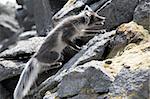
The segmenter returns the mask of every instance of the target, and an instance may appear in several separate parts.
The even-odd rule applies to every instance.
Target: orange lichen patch
[[[117,32],[115,33],[125,33],[123,34],[127,35],[128,39],[132,39],[136,37],[146,40],[150,38],[150,36],[147,34],[149,34],[147,30],[142,27],[144,26],[139,25],[136,23],[132,21],[128,23],[125,23],[121,25],[117,28]]]
[[[128,50],[125,50],[122,54],[121,56],[117,56],[111,59],[108,59],[104,61],[103,66],[106,70],[109,73],[114,77],[118,74],[123,67],[127,68],[134,71],[134,70],[141,69],[149,69],[150,67],[150,42],[146,42],[148,43],[138,45]],[[112,61],[111,64],[108,64],[107,61]]]

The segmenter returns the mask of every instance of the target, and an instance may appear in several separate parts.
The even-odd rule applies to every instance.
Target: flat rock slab
[[[101,62],[93,61],[87,63],[83,65],[82,65],[70,70],[70,71],[66,76],[65,75],[61,81],[59,86],[58,87],[58,96],[62,98],[65,97],[73,96],[80,93],[95,93],[108,92],[108,89],[111,84],[112,80],[113,82],[113,77],[112,79],[110,74],[109,76],[106,71],[102,68],[101,67]]]
[[[0,42],[6,39],[12,37],[17,31],[18,33],[19,27],[18,23],[15,19],[15,7],[8,4],[4,5],[0,3]]]
[[[22,71],[24,66],[25,66],[25,63],[20,63],[12,61],[6,60],[2,60],[4,61],[0,60],[0,75],[1,73],[0,77],[0,81],[10,78],[14,76],[15,76],[19,75]]]
[[[21,59],[27,59],[31,57],[31,55],[37,51],[39,46],[43,43],[44,39],[44,37],[35,37],[31,38],[27,40],[22,40],[17,43],[17,45],[9,49],[4,51],[5,52],[0,53],[0,58],[1,56],[0,61],[0,81],[16,76],[20,74],[21,74],[22,71],[26,63],[26,61],[21,61]],[[45,70],[47,70],[50,68],[43,68],[43,70],[41,72]]]
[[[19,37],[20,40],[25,40],[30,38],[33,37],[37,36],[37,32],[34,30],[30,31],[27,31],[20,34]]]
[[[139,70],[131,71],[127,69],[122,69],[116,78],[115,82],[113,82],[112,86],[110,88],[110,97],[117,98],[117,97],[130,99],[134,99],[136,97],[139,99],[148,99],[149,97],[149,73],[150,69],[148,70]]]
[[[44,37],[34,37],[32,38],[31,38],[27,40],[22,40],[17,43],[16,46],[13,47],[1,53],[0,52],[0,57],[3,58],[17,58],[27,56],[29,56],[37,51],[39,47],[43,42],[44,41]]]
[[[139,0],[112,0],[110,4],[100,11],[99,11],[98,15],[99,14],[107,18],[106,19],[103,29],[104,28],[105,28],[109,30],[110,29],[112,29],[116,27],[117,26],[118,26],[123,23],[131,21],[134,13],[134,11],[139,2]]]
[[[139,24],[143,26],[145,26],[143,27],[150,31],[150,1],[148,0],[141,0],[141,1],[137,7],[136,8],[134,12],[134,15],[133,20]]]
[[[125,50],[123,54],[120,56],[116,57],[112,59],[110,59],[108,60],[113,62],[109,65],[105,66],[106,67],[106,71],[113,72],[111,73],[115,76],[115,80],[112,84],[110,88],[110,94],[109,92],[110,97],[115,98],[115,99],[120,97],[122,99],[122,98],[133,99],[136,97],[137,97],[140,99],[148,99],[149,93],[149,81],[150,63],[150,42],[147,42],[147,43],[134,46],[132,46],[129,50]]]
[[[3,99],[12,99],[8,96],[10,96],[9,92],[0,84],[0,98]]]

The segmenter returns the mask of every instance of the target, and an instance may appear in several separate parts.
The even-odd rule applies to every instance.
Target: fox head
[[[105,20],[105,17],[99,15],[95,12],[88,6],[85,6],[84,10],[80,13],[84,13],[85,14],[84,18],[85,16],[86,23],[88,26],[93,25],[103,25]]]
[[[99,15],[95,12],[87,5],[86,5],[83,11],[82,11],[78,14],[80,17],[84,17],[84,21],[85,20],[87,25],[94,25],[92,24],[99,25],[103,25],[105,20],[105,17],[103,17]],[[60,18],[56,16],[58,14],[54,15],[52,19],[55,25],[56,24],[57,24],[61,21],[66,18],[66,16],[62,17],[64,18],[60,17]],[[67,18],[68,17],[70,16],[67,16]]]

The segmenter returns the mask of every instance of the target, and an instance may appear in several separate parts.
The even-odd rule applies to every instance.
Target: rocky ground
[[[43,67],[41,71],[37,80],[26,97],[23,99],[149,99],[150,97],[150,35],[150,0],[68,0],[70,1],[64,0],[17,0],[18,6],[8,3],[4,4],[0,4],[0,75],[0,99],[13,99],[12,97],[14,89],[18,81],[20,75],[26,63],[31,57],[38,49],[45,39],[45,37],[48,33],[55,25],[59,21],[63,20],[63,18],[71,15],[79,13],[83,9],[85,5],[89,5],[95,12],[99,9],[105,4],[110,1],[108,5],[98,12],[99,15],[104,16],[106,20],[104,25],[99,27],[92,27],[98,29],[104,29],[107,31],[102,33],[97,33],[93,38],[87,38],[83,37],[77,40],[76,43],[83,48],[79,51],[76,51],[68,47],[64,50],[64,61],[62,66],[52,69],[48,67],[46,68]],[[52,17],[56,19],[57,18],[56,22],[53,22]]]

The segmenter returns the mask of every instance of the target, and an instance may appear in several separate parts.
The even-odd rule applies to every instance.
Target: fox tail
[[[17,85],[14,91],[14,99],[21,99],[27,94],[30,89],[32,85],[36,79],[38,75],[40,68],[39,64],[36,58],[32,57],[27,63],[23,71],[24,72],[22,72]]]

